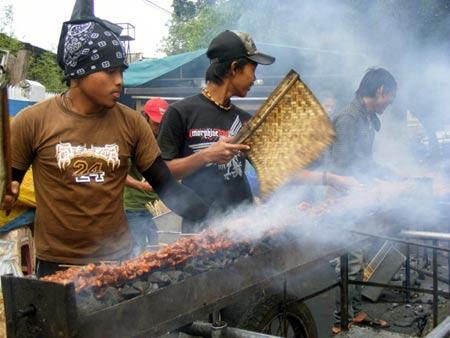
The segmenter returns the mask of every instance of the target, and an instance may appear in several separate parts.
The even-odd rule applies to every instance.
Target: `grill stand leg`
[[[438,275],[437,254],[437,250],[433,248],[433,258],[432,256],[433,262],[433,327],[436,327],[438,324]],[[433,246],[437,246],[438,245],[438,241],[437,240],[433,240]]]
[[[282,303],[283,311],[283,330],[282,335],[283,337],[287,337],[287,330],[288,332],[287,325],[288,325],[287,320],[287,308],[286,304],[287,298],[287,280],[284,280],[283,285],[283,305]]]
[[[448,281],[450,282],[450,254],[448,254],[447,256],[447,260],[448,276]],[[448,290],[450,293],[450,284],[449,282],[448,285]],[[449,247],[450,245],[450,240],[448,243]]]
[[[221,327],[222,325],[221,316],[220,311],[214,311],[211,315],[211,320],[213,327]]]
[[[410,247],[408,244],[406,247],[406,256],[405,271],[406,279],[405,277],[406,289],[406,302],[409,303],[410,301],[410,285],[411,287],[410,273],[411,269],[410,268]]]
[[[349,307],[348,300],[349,302],[348,295],[348,253],[346,253],[340,257],[340,290],[341,306],[340,310],[341,322],[341,331],[347,331],[349,322],[348,313],[348,305]]]

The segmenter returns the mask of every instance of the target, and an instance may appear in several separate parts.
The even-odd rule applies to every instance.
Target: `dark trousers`
[[[126,210],[127,218],[132,239],[133,248],[131,253],[131,257],[134,257],[146,250],[148,245],[153,245],[158,243],[158,235],[157,228],[152,218],[152,216],[147,210],[139,211],[134,211]]]
[[[356,250],[349,253],[348,268],[348,273],[349,279],[354,280],[363,281],[363,276],[364,254],[363,250]],[[351,322],[352,317],[353,318],[361,312],[362,312],[362,307],[361,292],[362,290],[360,285],[354,285],[350,284],[348,287],[349,297],[348,302],[348,317]],[[335,297],[334,326],[340,326],[341,318],[341,312],[340,295],[339,288],[336,288]],[[340,259],[333,260],[335,266],[335,271],[338,277],[340,277]]]

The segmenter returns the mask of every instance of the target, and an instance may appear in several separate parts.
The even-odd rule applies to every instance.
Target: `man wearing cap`
[[[258,64],[269,65],[275,61],[274,57],[259,52],[249,34],[241,32],[227,30],[221,33],[211,41],[206,54],[211,63],[204,76],[207,84],[202,93],[179,101],[169,107],[163,118],[158,139],[162,155],[174,176],[198,193],[204,200],[209,202],[212,210],[222,212],[240,204],[253,202],[253,197],[245,173],[245,151],[249,149],[248,145],[230,143],[231,138],[236,135],[244,124],[251,116],[231,103],[231,96],[245,97],[256,79],[255,71]],[[300,181],[312,184],[323,184],[323,174],[304,170],[297,175]],[[354,185],[354,181],[330,173],[327,177],[326,183],[340,188]],[[188,221],[183,220],[183,231],[189,232],[195,230]]]
[[[208,213],[208,207],[197,195],[174,179],[160,155],[160,151],[150,128],[136,112],[117,102],[121,92],[123,80],[122,73],[127,67],[126,57],[115,26],[94,16],[78,18],[73,15],[71,21],[64,22],[58,49],[58,61],[70,86],[66,92],[25,109],[16,116],[11,127],[13,183],[10,188],[11,192],[2,200],[2,208],[8,210],[13,206],[18,195],[19,185],[27,169],[32,164],[36,196],[35,240],[38,260],[36,274],[40,276],[53,273],[67,264],[81,264],[126,258],[132,248],[122,198],[130,159],[167,205],[177,213],[194,221],[200,220]]]
[[[231,144],[230,140],[251,116],[231,103],[231,96],[245,97],[255,81],[255,71],[257,64],[269,65],[273,63],[275,58],[259,52],[250,36],[246,33],[226,30],[213,39],[206,53],[211,62],[205,77],[207,84],[202,93],[184,99],[172,104],[164,115],[158,140],[163,158],[176,178],[182,179],[183,184],[193,189],[216,210],[220,212],[243,203],[252,202],[252,194],[245,175],[245,156],[242,152],[248,150],[248,146],[241,144]],[[190,232],[196,230],[183,219],[183,231]]]
[[[132,254],[135,255],[145,250],[147,244],[157,244],[158,240],[157,229],[146,207],[146,203],[151,203],[158,199],[158,196],[148,182],[144,178],[141,173],[137,170],[136,166],[132,164],[129,170],[126,182],[126,186],[124,192],[124,201],[125,209],[133,243],[133,247]],[[164,100],[159,98],[155,98],[147,101],[144,106],[142,114],[152,129],[154,135],[157,137],[161,120],[163,115],[168,107],[168,103]]]

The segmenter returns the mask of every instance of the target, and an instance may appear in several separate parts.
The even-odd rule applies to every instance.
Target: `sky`
[[[130,42],[130,52],[135,53],[142,52],[145,57],[159,57],[165,54],[157,50],[161,48],[161,41],[168,31],[167,23],[171,17],[171,0],[128,0],[124,1],[114,0],[94,0],[95,15],[115,23],[130,23],[135,26],[135,41]],[[62,23],[70,19],[75,0],[0,0],[0,9],[6,4],[12,4],[14,17],[13,30],[15,37],[22,41],[27,42],[42,48],[56,52],[57,45]]]

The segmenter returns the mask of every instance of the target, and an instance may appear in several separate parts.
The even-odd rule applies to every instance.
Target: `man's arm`
[[[162,153],[161,157],[165,160],[170,170],[176,179],[181,179],[191,174],[210,163],[226,164],[240,151],[244,151],[250,149],[246,145],[230,143],[231,139],[225,139],[214,143],[209,147],[184,158],[179,157],[186,141],[186,136],[187,132],[185,123],[179,111],[170,105],[163,117],[158,138],[158,143]]]
[[[214,143],[209,147],[184,158],[177,158],[166,161],[166,163],[172,173],[177,179],[181,179],[193,173],[209,163],[222,164],[226,164],[240,151],[246,151],[250,149],[249,146],[242,144],[232,144],[227,140],[222,140]]]
[[[354,162],[354,148],[356,140],[356,134],[357,122],[355,118],[349,115],[342,115],[337,117],[334,123],[335,133],[336,131],[336,137],[330,149],[330,171],[340,174],[347,172],[347,170]]]
[[[192,190],[178,182],[176,180],[172,175],[169,169],[161,157],[158,157],[150,167],[142,173],[144,177],[154,189],[162,201],[173,211],[182,217],[194,222],[200,222],[204,220],[209,210],[208,205]]]
[[[302,169],[297,174],[295,178],[302,184],[321,185],[327,185],[332,187],[338,190],[347,190],[358,187],[361,185],[355,178],[346,176],[342,176],[331,173],[325,171],[321,172],[317,171],[313,171]]]
[[[132,177],[133,176],[127,175],[125,183],[126,186],[139,190],[148,191],[154,191],[153,189],[148,182],[144,181],[144,182],[136,180]]]
[[[7,188],[7,193],[4,197],[1,203],[0,207],[2,210],[6,210],[7,213],[11,212],[10,211],[14,206],[18,198],[20,189],[20,185],[25,175],[26,171],[17,169],[13,167],[12,170],[12,181],[10,187]]]

